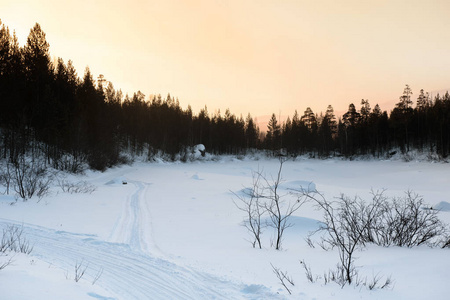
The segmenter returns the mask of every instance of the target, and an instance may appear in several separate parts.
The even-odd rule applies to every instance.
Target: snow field
[[[28,238],[36,246],[31,256],[20,255],[17,264],[0,271],[0,278],[7,277],[9,281],[0,280],[0,287],[6,287],[7,299],[30,299],[25,291],[12,289],[26,280],[37,299],[50,299],[43,287],[66,299],[343,299],[447,299],[449,292],[446,282],[450,276],[449,250],[420,247],[409,249],[395,247],[384,248],[371,245],[356,253],[360,276],[391,276],[395,283],[393,290],[368,290],[364,287],[347,286],[342,289],[333,282],[325,286],[320,278],[314,285],[307,281],[299,260],[304,260],[318,276],[334,268],[338,260],[338,252],[310,248],[304,240],[309,231],[316,229],[322,214],[309,203],[304,204],[291,219],[293,226],[285,231],[282,251],[277,251],[269,246],[273,235],[269,227],[263,233],[263,249],[254,249],[247,240],[251,238],[242,224],[244,213],[235,207],[233,193],[238,193],[252,184],[252,171],[262,170],[268,178],[275,176],[279,166],[277,160],[239,160],[224,158],[218,162],[137,164],[111,169],[104,173],[87,172],[86,177],[72,176],[71,180],[86,180],[98,188],[91,194],[73,194],[55,193],[37,203],[36,199],[11,205],[11,197],[0,196],[0,225],[11,224],[23,225]],[[298,159],[284,163],[281,191],[286,193],[292,188],[311,183],[328,198],[344,194],[368,199],[371,189],[385,189],[388,196],[401,196],[408,188],[423,196],[428,204],[445,208],[449,201],[450,170],[448,165],[422,162],[311,160]],[[283,289],[272,271],[271,263],[293,277],[295,284],[292,297]],[[75,263],[81,261],[89,265],[86,277],[76,283],[71,279]],[[102,268],[103,273],[95,285],[91,285],[92,278]],[[442,211],[439,216],[450,224],[450,212]],[[28,265],[32,259],[39,263]]]

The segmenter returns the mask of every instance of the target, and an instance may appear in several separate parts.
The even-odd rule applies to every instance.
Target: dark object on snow
[[[124,180],[122,181],[123,185],[126,185],[127,183],[128,182]]]

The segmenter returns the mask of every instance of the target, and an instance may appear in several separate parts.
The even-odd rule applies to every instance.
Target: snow
[[[434,209],[444,212],[450,212],[450,203],[446,201],[442,201],[440,202],[433,207],[433,209]]]
[[[410,249],[395,247],[386,248],[370,245],[356,253],[356,262],[360,275],[369,279],[376,275],[393,278],[394,288],[386,290],[369,290],[365,287],[347,286],[343,288],[334,283],[324,284],[322,279],[310,284],[299,261],[304,261],[316,276],[320,276],[337,265],[338,252],[308,247],[305,238],[309,232],[318,228],[322,215],[311,203],[305,203],[290,219],[291,227],[286,229],[281,252],[269,247],[274,234],[267,227],[262,236],[263,249],[254,249],[249,241],[251,237],[243,225],[245,213],[237,208],[234,202],[236,195],[244,195],[252,183],[252,172],[262,170],[267,177],[275,176],[279,166],[277,159],[238,159],[222,156],[218,161],[196,161],[188,163],[137,163],[108,170],[104,173],[89,171],[84,175],[69,175],[66,179],[75,182],[84,181],[97,187],[92,194],[64,194],[58,186],[52,187],[52,195],[42,199],[32,199],[26,202],[16,201],[14,195],[0,195],[0,227],[11,225],[23,227],[24,234],[35,248],[30,255],[12,253],[12,264],[0,271],[0,299],[109,299],[399,299],[447,299],[450,291],[447,282],[450,277],[449,250],[423,246]],[[450,197],[447,192],[450,181],[450,169],[447,164],[418,161],[356,161],[299,159],[284,163],[280,191],[288,198],[293,189],[318,189],[329,199],[343,194],[368,198],[371,190],[386,189],[387,196],[402,196],[408,189],[423,196],[427,204],[440,211],[438,217],[450,224]],[[295,282],[290,296],[272,272],[271,264],[288,273]],[[86,274],[76,283],[74,279],[76,264],[86,267]],[[11,257],[0,256],[0,263]]]

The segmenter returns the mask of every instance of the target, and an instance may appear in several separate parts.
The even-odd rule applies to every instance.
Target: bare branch
[[[273,271],[279,280],[283,287],[287,290],[289,294],[292,294],[290,289],[288,288],[287,283],[288,283],[292,286],[294,286],[294,283],[291,277],[288,276],[286,272],[281,271],[280,269],[273,266],[273,264],[271,264]]]

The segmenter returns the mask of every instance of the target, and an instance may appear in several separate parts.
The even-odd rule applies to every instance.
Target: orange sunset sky
[[[301,115],[308,105],[316,112],[325,111],[328,104],[332,105],[336,112],[344,112],[352,101],[359,109],[361,98],[368,99],[372,107],[378,102],[383,110],[392,110],[406,83],[412,87],[414,101],[421,88],[433,94],[450,89],[450,0],[370,1],[359,0],[351,1],[286,1],[282,0],[190,1],[83,0],[75,1],[51,0],[0,0],[0,18],[11,30],[15,30],[22,47],[30,30],[37,21],[46,33],[52,57],[62,57],[65,62],[72,60],[80,77],[84,74],[85,67],[89,66],[95,78],[102,73],[116,88],[130,94],[139,90],[146,95],[170,93],[179,98],[182,108],[190,104],[196,114],[206,104],[210,113],[228,108],[235,114],[262,116],[271,114],[292,115],[296,108]]]

